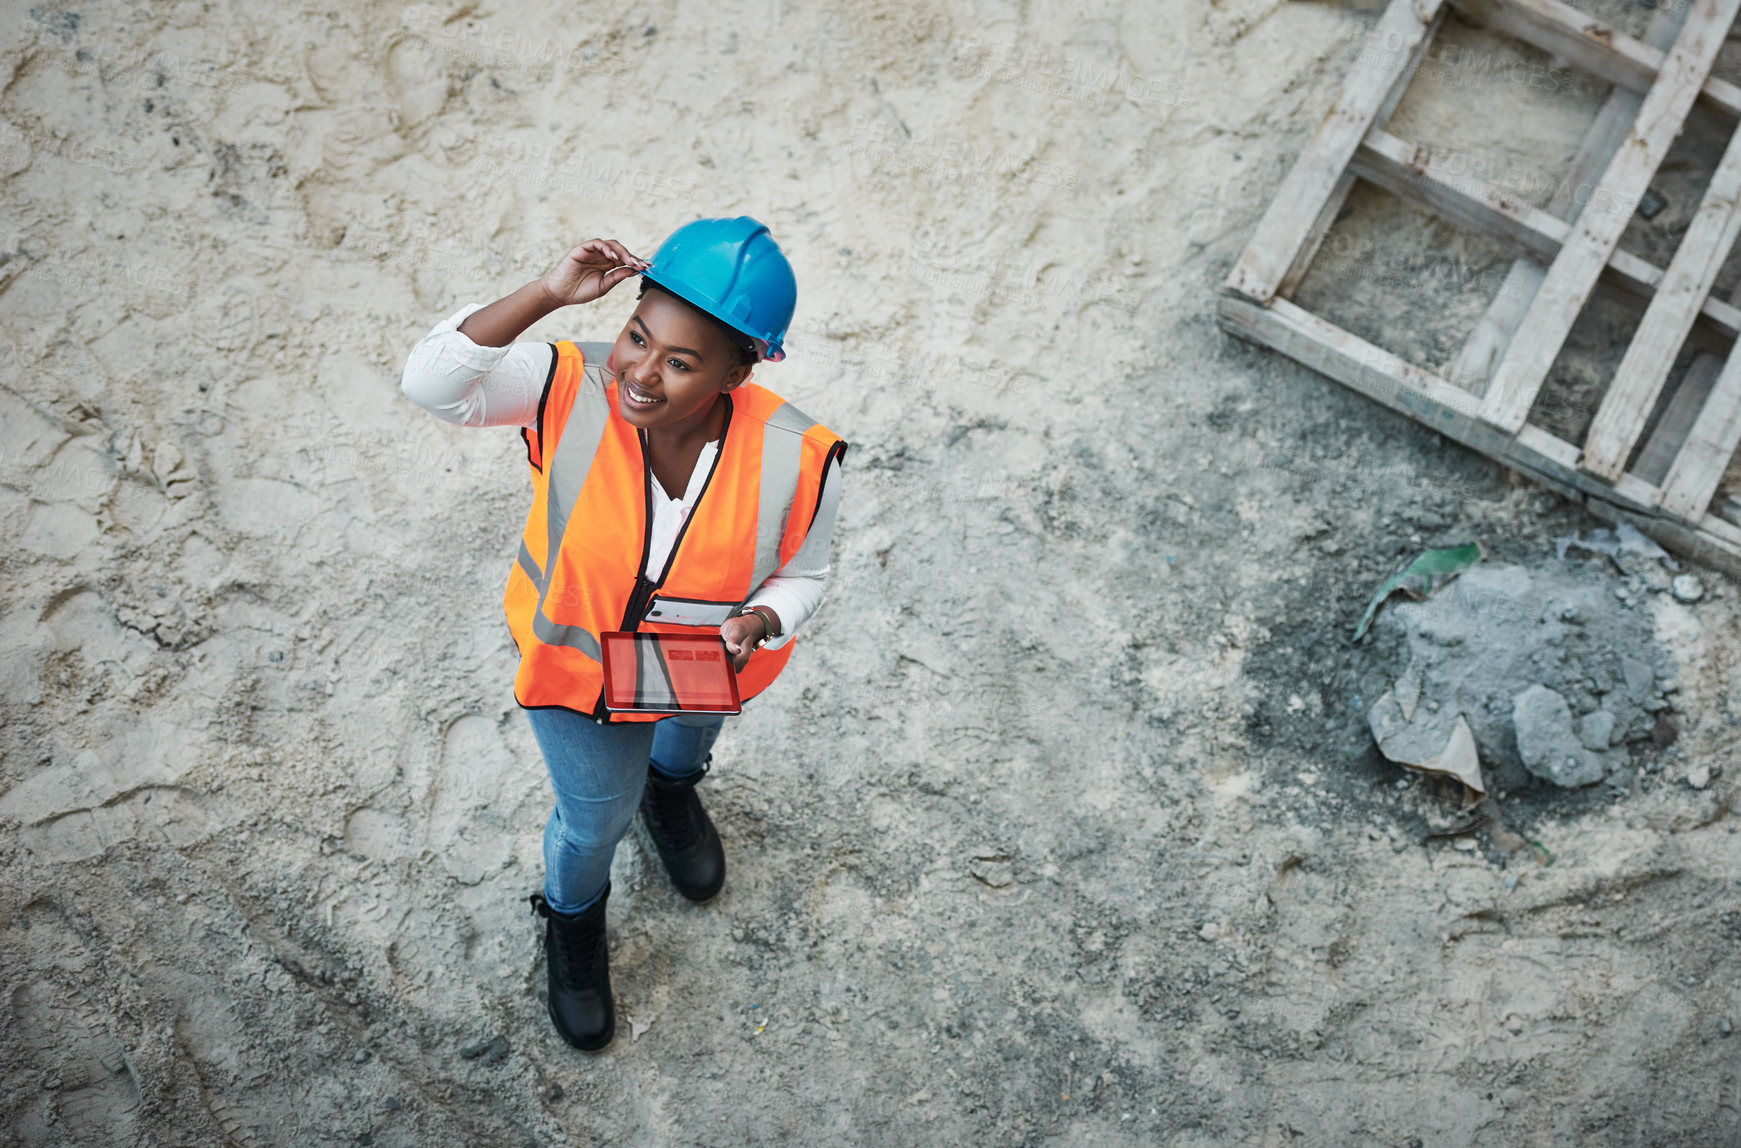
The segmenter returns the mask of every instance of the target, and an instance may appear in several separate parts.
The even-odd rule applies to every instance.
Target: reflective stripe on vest
[[[730,394],[726,429],[702,494],[686,519],[657,585],[642,577],[648,541],[650,480],[640,438],[615,412],[615,379],[596,357],[609,348],[559,343],[539,433],[527,436],[535,496],[503,602],[522,658],[515,693],[524,705],[558,705],[601,717],[602,668],[597,633],[622,628],[694,632],[698,627],[646,621],[649,602],[664,599],[684,606],[692,616],[720,617],[739,606],[795,553],[810,529],[828,462],[844,445],[840,439],[767,390],[748,382]],[[771,683],[790,655],[790,643],[778,650],[759,650],[739,675],[740,694],[747,699]],[[652,720],[660,715],[610,715],[610,720]]]

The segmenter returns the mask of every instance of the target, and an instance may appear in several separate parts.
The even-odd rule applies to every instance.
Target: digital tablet
[[[622,713],[709,713],[732,714],[742,712],[736,673],[722,637],[716,634],[683,634],[615,631],[601,634],[605,686],[604,697],[606,711]]]

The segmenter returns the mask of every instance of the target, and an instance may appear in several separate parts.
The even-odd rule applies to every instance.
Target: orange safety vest
[[[773,393],[750,382],[723,396],[727,420],[713,467],[658,579],[644,577],[651,522],[651,473],[640,433],[617,414],[615,373],[607,365],[612,344],[559,342],[536,427],[524,430],[534,497],[504,596],[504,609],[521,657],[515,681],[515,697],[523,707],[562,707],[610,722],[657,720],[661,715],[605,712],[599,634],[609,631],[713,632],[800,548],[817,511],[828,461],[845,453],[847,443]],[[790,657],[792,642],[777,650],[758,649],[737,677],[740,696],[746,701],[770,685]]]

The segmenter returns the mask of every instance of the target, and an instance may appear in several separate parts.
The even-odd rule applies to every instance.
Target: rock
[[[1735,1028],[1729,1018],[1725,1017],[1718,1021],[1717,1028],[1719,1035],[1724,1038],[1731,1036]]]
[[[1642,703],[1648,698],[1655,684],[1655,676],[1649,664],[1637,658],[1621,655],[1619,659],[1622,677],[1629,697],[1636,703]]]
[[[472,1060],[493,1053],[500,1047],[500,1053],[485,1062],[492,1063],[507,1054],[508,1048],[506,1038],[499,1035],[492,1038],[479,1041],[461,1048],[458,1055],[463,1059]]]
[[[1671,591],[1675,599],[1684,603],[1693,603],[1701,600],[1704,595],[1704,589],[1701,581],[1696,575],[1688,573],[1679,575],[1673,578],[1671,584]]]
[[[1564,698],[1552,689],[1538,684],[1514,696],[1512,717],[1520,757],[1529,772],[1562,787],[1574,788],[1599,782],[1605,773],[1602,763],[1580,743],[1573,733],[1571,711]]]
[[[1201,939],[1208,942],[1214,942],[1224,937],[1224,931],[1221,925],[1215,922],[1211,922],[1202,926],[1198,934]]]
[[[1606,750],[1612,743],[1612,737],[1615,726],[1615,717],[1610,711],[1598,709],[1584,715],[1579,721],[1578,726],[1579,739],[1586,748],[1593,750]]]
[[[1711,781],[1711,769],[1707,763],[1699,762],[1687,769],[1686,780],[1691,787],[1698,790],[1702,790],[1708,787]]]
[[[1673,722],[1665,716],[1658,719],[1650,728],[1648,735],[1653,745],[1659,749],[1664,749],[1673,744],[1677,738],[1678,732]]]

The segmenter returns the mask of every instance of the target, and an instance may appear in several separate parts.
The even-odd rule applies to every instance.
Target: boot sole
[[[578,1050],[589,1053],[597,1053],[606,1048],[614,1039],[615,1023],[613,1014],[611,1025],[596,1043],[584,1042],[573,1036],[564,1029],[558,1019],[554,1008],[547,998],[547,1014],[559,1036],[569,1045]]]

